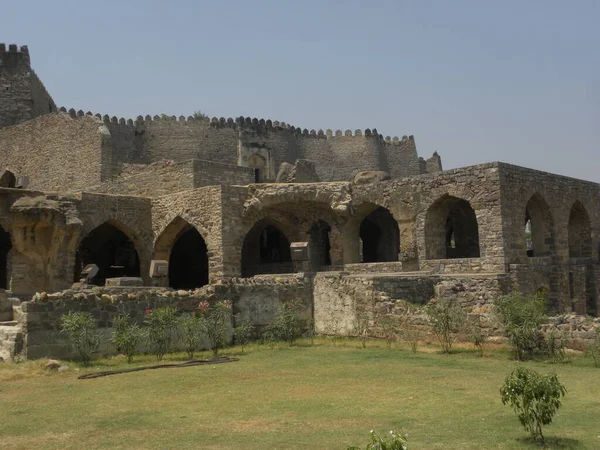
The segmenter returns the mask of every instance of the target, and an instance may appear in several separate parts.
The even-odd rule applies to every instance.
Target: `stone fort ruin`
[[[376,129],[336,131],[307,130],[276,121],[248,118],[138,116],[134,121],[58,107],[30,66],[28,48],[0,44],[0,168],[4,170],[0,179],[0,287],[6,290],[0,294],[0,357],[20,352],[27,357],[64,356],[69,350],[58,330],[59,315],[70,310],[91,311],[108,337],[114,315],[125,310],[139,319],[145,309],[171,303],[182,310],[193,309],[200,299],[232,299],[237,312],[250,315],[255,325],[265,324],[276,312],[280,302],[295,298],[303,305],[305,317],[314,317],[317,330],[325,332],[329,319],[338,318],[340,334],[350,331],[356,311],[399,311],[408,303],[421,306],[436,295],[457,298],[470,313],[486,318],[492,299],[515,288],[529,295],[545,289],[553,312],[597,316],[600,306],[599,234],[600,228],[600,185],[498,162],[444,171],[438,153],[427,159],[418,156],[414,137],[383,137]],[[289,244],[306,243],[308,260],[295,261]],[[88,263],[99,267],[89,285],[77,285]],[[152,261],[168,261],[167,271],[151,273]],[[491,336],[496,332],[490,320],[488,331]],[[415,314],[415,328],[424,321]]]

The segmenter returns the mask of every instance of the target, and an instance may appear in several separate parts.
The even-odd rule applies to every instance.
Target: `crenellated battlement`
[[[30,57],[28,47],[25,45],[19,47],[15,44],[10,44],[0,43],[0,70],[4,68],[15,68],[21,66],[30,67]]]
[[[155,115],[138,116],[135,120],[95,113],[61,107],[60,111],[67,112],[73,117],[79,117],[87,115],[92,115],[102,119],[105,123],[130,127],[134,130],[151,123],[166,123],[171,122],[186,125],[196,125],[200,124],[214,128],[230,128],[236,130],[249,130],[257,133],[266,132],[287,132],[301,138],[323,139],[345,137],[364,137],[377,139],[384,145],[400,145],[409,141],[414,141],[414,137],[405,135],[400,138],[396,136],[384,136],[378,133],[377,128],[361,130],[356,128],[353,132],[350,128],[345,130],[338,129],[334,131],[330,129],[325,130],[321,129],[317,130],[298,127],[282,122],[241,116],[234,118],[214,117],[210,118],[206,117]]]

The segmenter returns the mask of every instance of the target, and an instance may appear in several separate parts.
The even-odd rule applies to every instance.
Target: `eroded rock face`
[[[313,161],[302,159],[297,159],[294,165],[285,162],[281,164],[276,178],[276,182],[281,183],[304,183],[319,182],[320,180],[316,172],[316,167]]]
[[[277,183],[281,183],[288,182],[289,179],[294,167],[291,163],[283,162],[280,166],[276,177],[276,181]]]
[[[384,171],[363,171],[356,174],[353,180],[355,184],[366,184],[384,181],[390,179],[390,175]]]

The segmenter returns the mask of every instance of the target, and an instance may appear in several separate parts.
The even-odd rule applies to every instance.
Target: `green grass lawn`
[[[389,350],[378,344],[362,350],[352,341],[334,347],[327,344],[275,348],[253,347],[241,356],[235,348],[228,352],[240,356],[240,361],[226,364],[145,371],[79,381],[77,376],[88,371],[129,367],[120,359],[97,361],[93,368],[76,370],[74,364],[67,372],[47,374],[36,362],[0,366],[0,448],[49,449],[135,448],[140,449],[344,449],[351,444],[365,447],[371,428],[383,434],[392,429],[409,433],[409,449],[499,449],[540,448],[529,441],[511,409],[501,404],[499,390],[505,378],[516,365],[505,352],[496,352],[483,359],[465,351],[452,355],[441,355],[426,349],[414,354],[406,350]],[[554,422],[545,431],[551,448],[582,449],[600,449],[600,371],[581,358],[575,358],[571,364],[526,363],[528,367],[543,372],[556,371],[569,390]],[[155,363],[149,356],[137,358],[138,364]]]

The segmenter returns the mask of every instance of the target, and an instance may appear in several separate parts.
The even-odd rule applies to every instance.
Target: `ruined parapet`
[[[437,151],[433,153],[433,155],[429,159],[425,160],[425,164],[426,172],[428,173],[432,173],[442,171],[442,163],[441,158],[437,152]]]

